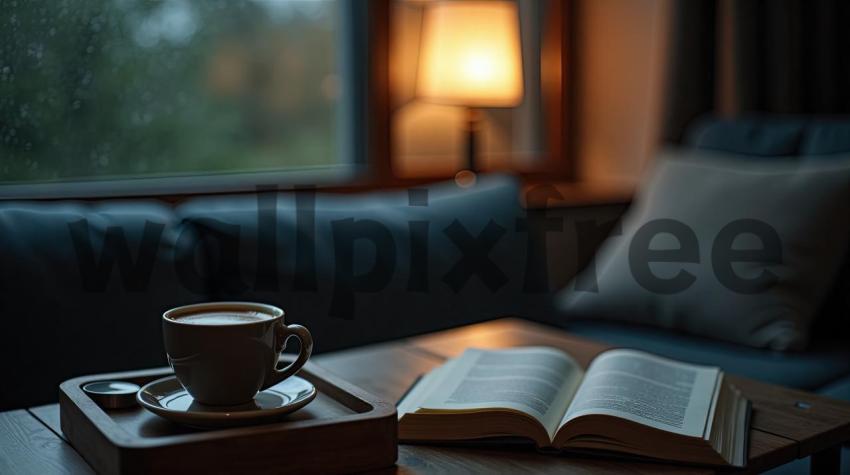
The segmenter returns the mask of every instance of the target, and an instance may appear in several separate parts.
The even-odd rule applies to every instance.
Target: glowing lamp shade
[[[514,2],[495,1],[443,2],[433,4],[426,9],[424,20],[417,86],[418,95],[427,100],[438,103],[476,107],[512,107],[521,103],[523,91],[518,13]]]

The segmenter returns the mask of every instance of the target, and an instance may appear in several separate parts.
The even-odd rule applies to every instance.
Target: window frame
[[[177,203],[191,196],[254,193],[258,187],[276,187],[282,190],[308,186],[335,192],[354,192],[373,189],[407,187],[446,179],[452,176],[432,176],[425,178],[400,178],[393,173],[392,154],[392,115],[390,71],[389,64],[393,0],[370,0],[363,2],[340,0],[339,61],[345,75],[343,99],[340,103],[343,139],[341,143],[350,148],[348,160],[339,165],[279,171],[179,175],[163,177],[139,177],[0,185],[0,200],[51,200],[68,199],[91,200],[123,198],[150,198]],[[541,46],[541,91],[545,129],[544,136],[546,152],[529,169],[489,170],[483,171],[510,171],[528,180],[570,182],[576,179],[575,141],[576,75],[572,74],[569,65],[576,62],[575,22],[576,2],[572,0],[548,0]]]
[[[542,183],[546,182],[575,183],[578,179],[576,127],[577,107],[578,75],[573,73],[571,65],[578,64],[577,21],[578,2],[574,0],[546,0],[544,7],[544,17],[541,41],[541,98],[544,127],[544,140],[545,150],[530,167],[521,169],[513,168],[489,169],[485,166],[482,171],[509,172],[519,176],[528,182]],[[370,108],[375,114],[371,126],[383,134],[384,139],[370,135],[372,145],[369,150],[371,157],[370,166],[378,170],[370,186],[402,187],[406,183],[420,181],[395,177],[392,172],[392,136],[389,70],[389,44],[393,0],[369,0],[370,8],[376,7],[375,13],[380,20],[371,26],[370,53],[378,52],[380,61],[372,63],[370,67],[374,87],[375,79],[380,79],[385,86],[369,93]],[[425,181],[436,181],[454,178],[453,174],[430,176]]]

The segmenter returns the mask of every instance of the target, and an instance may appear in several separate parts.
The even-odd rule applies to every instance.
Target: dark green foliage
[[[36,0],[0,0],[0,182],[38,181],[80,178],[297,168],[336,163],[336,68],[335,46],[336,10],[333,2],[240,1]]]

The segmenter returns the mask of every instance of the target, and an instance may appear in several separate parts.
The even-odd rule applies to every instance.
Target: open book
[[[577,451],[601,451],[688,463],[742,467],[746,464],[750,402],[724,380],[724,373],[717,368],[687,364],[632,350],[622,349],[609,350],[597,356],[585,372],[567,353],[546,346],[491,350],[470,349],[424,376],[399,403],[399,438],[403,441],[453,441],[494,437],[516,436],[533,440],[541,448]]]

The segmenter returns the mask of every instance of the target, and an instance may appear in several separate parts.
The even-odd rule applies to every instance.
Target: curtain
[[[664,140],[672,142],[680,141],[688,123],[698,116],[709,114],[731,117],[748,114],[806,114],[829,115],[850,113],[850,0],[689,0],[675,2],[672,21],[667,100],[664,128]]]

